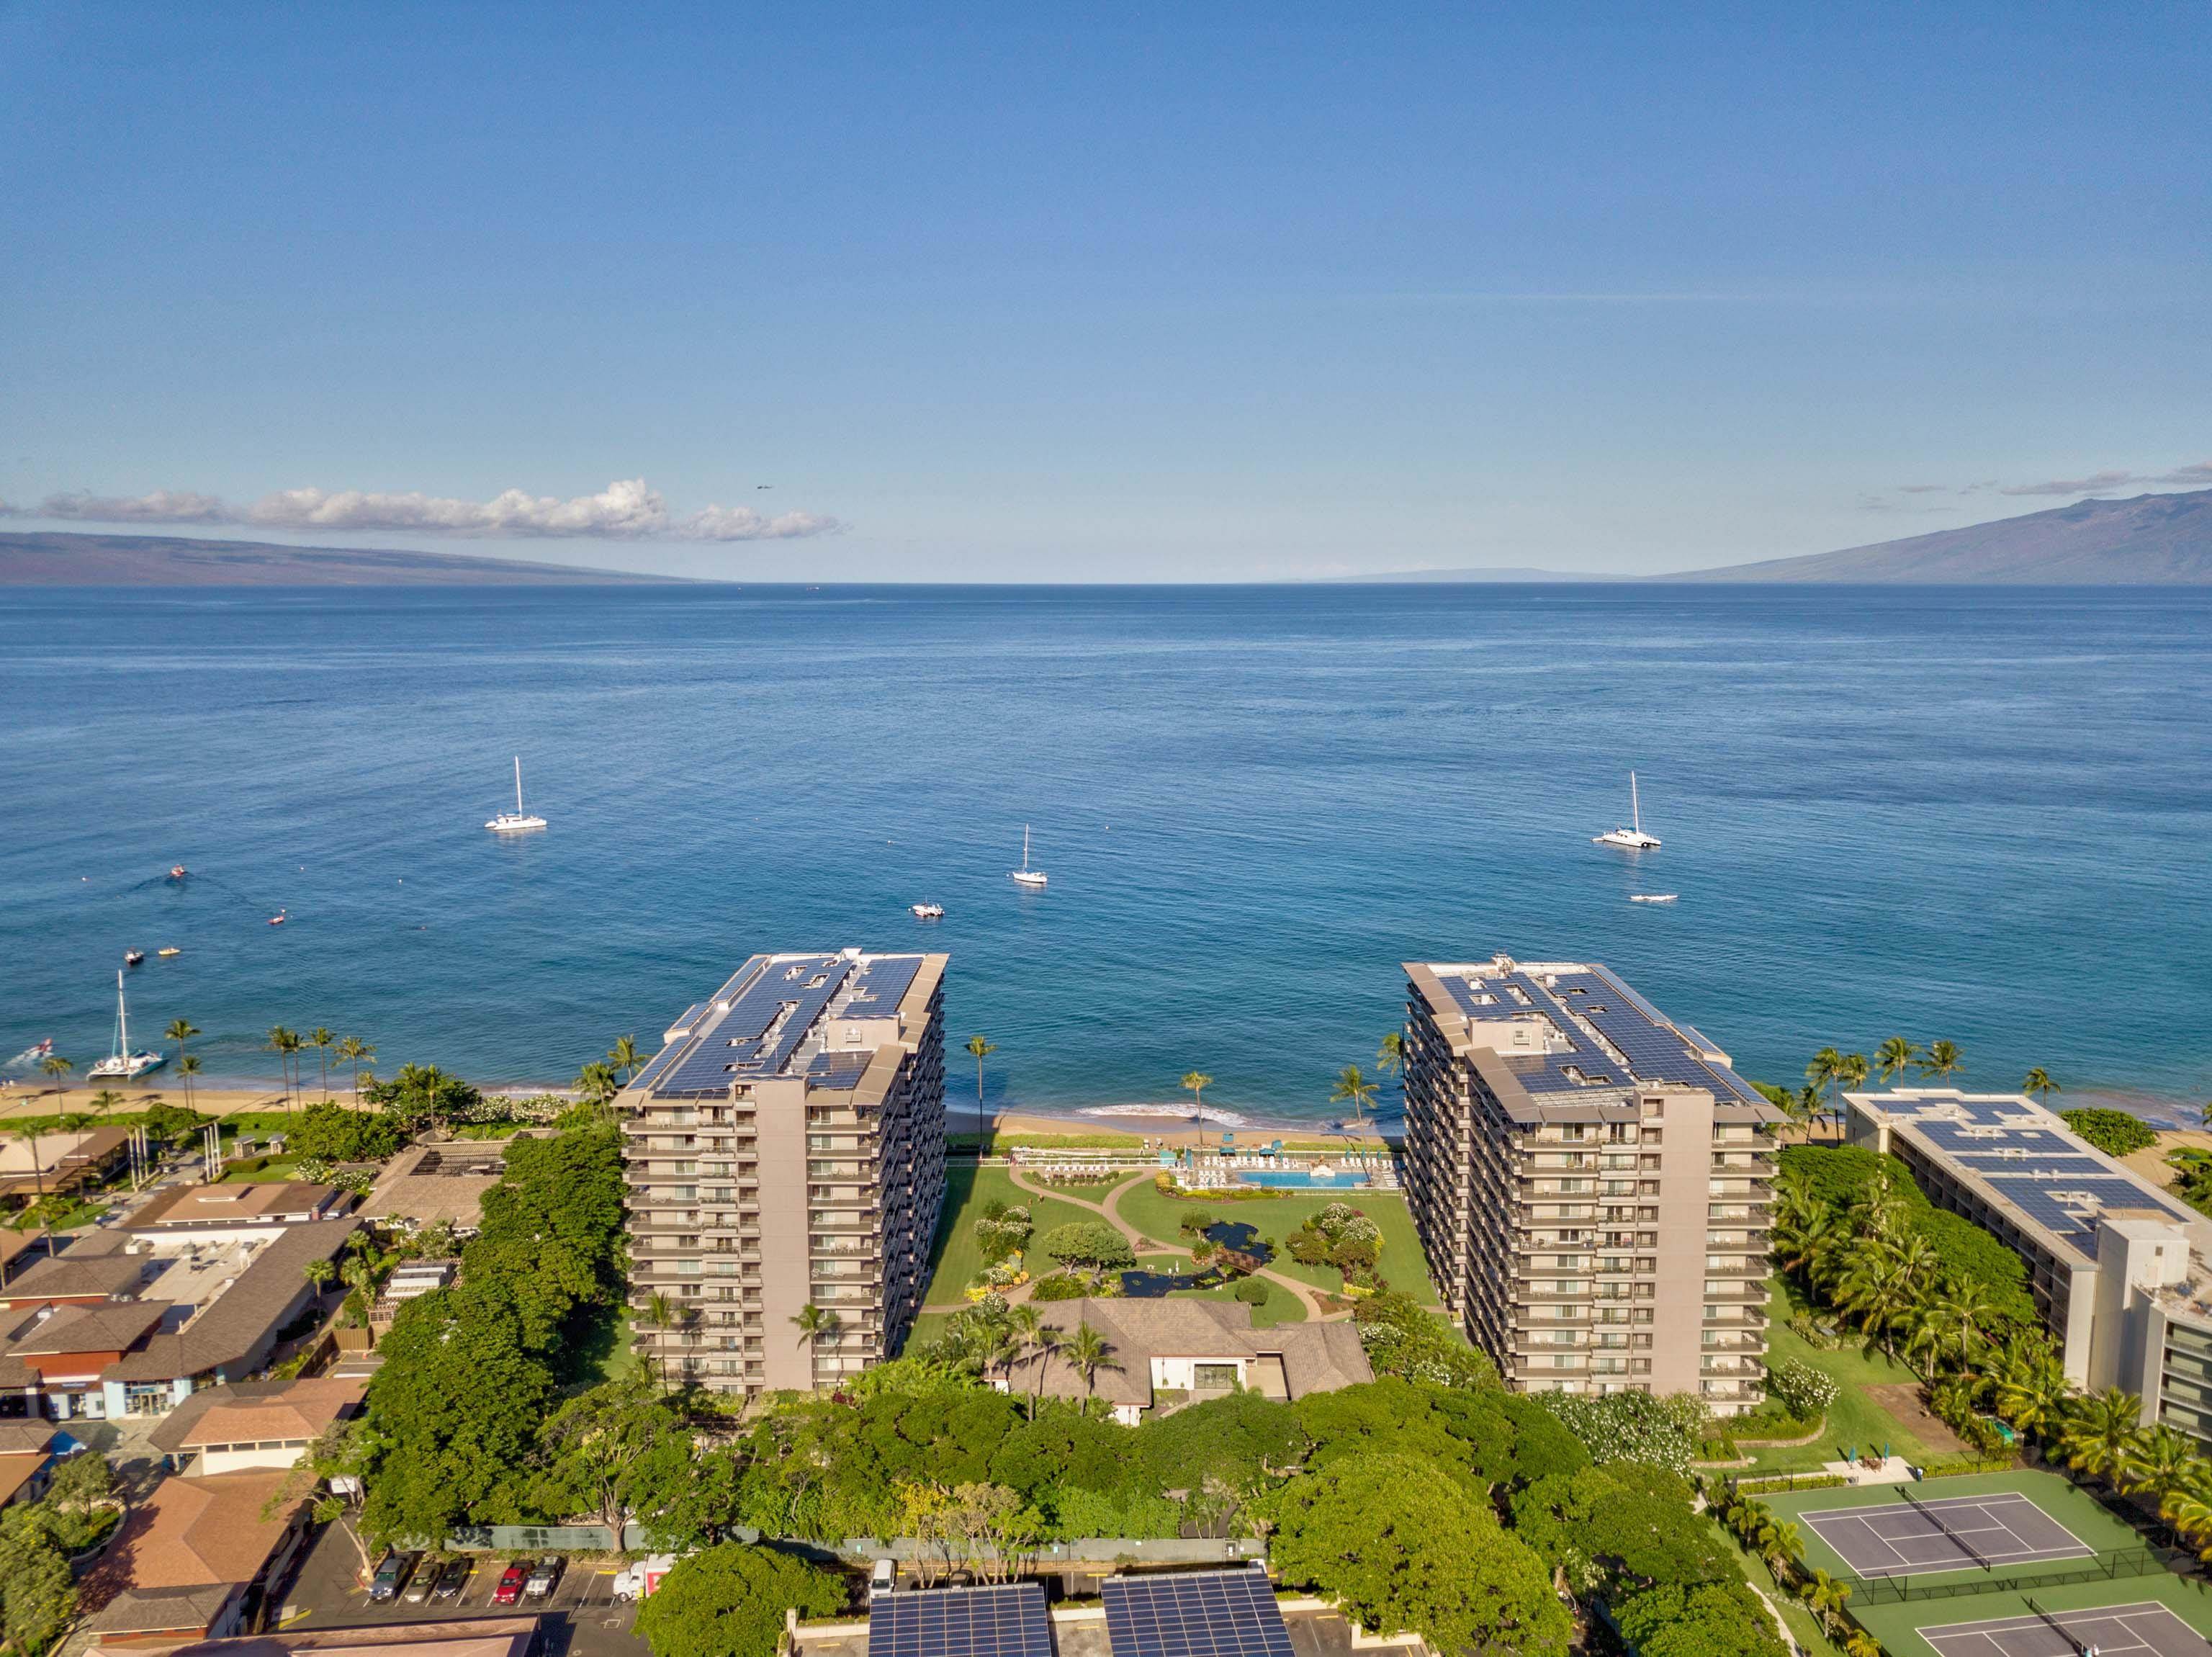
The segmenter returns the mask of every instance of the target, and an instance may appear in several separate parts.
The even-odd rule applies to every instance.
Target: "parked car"
[[[518,1603],[532,1570],[532,1561],[518,1560],[510,1564],[503,1572],[495,1590],[494,1603],[502,1605],[512,1605]]]
[[[539,1561],[529,1575],[524,1586],[523,1593],[525,1599],[536,1599],[550,1597],[560,1580],[565,1563],[560,1556],[548,1556]]]
[[[396,1552],[388,1553],[379,1565],[370,1582],[368,1598],[373,1602],[388,1602],[395,1599],[410,1578],[420,1557],[419,1554]]]
[[[414,1570],[401,1597],[409,1604],[420,1604],[428,1600],[447,1563],[440,1557],[434,1556],[424,1558]]]
[[[882,1557],[873,1562],[870,1580],[869,1591],[871,1598],[895,1591],[896,1584],[896,1561],[889,1557]]]
[[[438,1601],[453,1600],[460,1595],[473,1573],[474,1562],[463,1555],[449,1560],[437,1578],[432,1597]]]

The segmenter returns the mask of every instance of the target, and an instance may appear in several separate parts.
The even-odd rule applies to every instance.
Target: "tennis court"
[[[2025,1616],[1922,1628],[1917,1632],[1941,1657],[2077,1657],[2094,1650],[2099,1657],[2207,1657],[2212,1644],[2164,1604],[2153,1600],[2118,1605],[2053,1611],[2046,1607]]]
[[[1908,1499],[1870,1506],[1803,1511],[1798,1518],[1838,1556],[1852,1573],[1863,1578],[1890,1577],[1983,1568],[1989,1569],[2094,1556],[2095,1550],[2023,1493],[2000,1490],[1932,1501]]]

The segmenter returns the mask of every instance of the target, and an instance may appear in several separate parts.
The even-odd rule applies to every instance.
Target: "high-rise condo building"
[[[662,1050],[622,1092],[634,1322],[645,1361],[715,1390],[746,1394],[832,1384],[898,1351],[920,1307],[944,1191],[942,954],[867,954],[850,948],[836,953],[759,954],[666,1029]]]
[[[1733,1073],[1728,1056],[1693,1029],[1668,1019],[1601,965],[1517,962],[1503,955],[1480,964],[1406,964],[1410,998],[1405,1033],[1406,1191],[1431,1272],[1448,1307],[1515,1388],[1528,1391],[1694,1392],[1723,1416],[1747,1410],[1762,1401],[1775,1128],[1783,1114]]]

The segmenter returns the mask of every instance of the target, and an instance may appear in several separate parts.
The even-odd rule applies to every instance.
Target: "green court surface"
[[[1972,1496],[2007,1493],[2021,1494],[2098,1556],[2140,1550],[2145,1545],[2142,1536],[2065,1478],[2046,1471],[2017,1471],[1925,1480],[1909,1488],[1923,1502],[1945,1502]],[[1802,1492],[1753,1493],[1778,1516],[1796,1522],[1801,1538],[1801,1556],[1806,1564],[1843,1576],[1857,1576],[1857,1569],[1822,1538],[1805,1516],[1839,1509],[1865,1508],[1889,1503],[1910,1506],[1902,1486],[1832,1487]],[[2086,1561],[2054,1560],[1914,1574],[1908,1579],[1915,1593],[1934,1585],[1987,1581],[1996,1584],[2085,1564]],[[1856,1597],[1862,1601],[1885,1591],[1872,1584]]]
[[[2162,1603],[2198,1635],[2212,1638],[2212,1587],[2200,1578],[2185,1578],[2161,1569],[2153,1575],[2033,1588],[2026,1593],[1993,1583],[1988,1593],[1948,1599],[1914,1599],[1893,1604],[1861,1605],[1856,1594],[1847,1605],[1852,1616],[1880,1642],[1890,1657],[1958,1657],[1956,1648],[1942,1652],[1921,1636],[1921,1630],[1950,1629],[1960,1624],[2023,1617],[2032,1613],[2028,1595],[2046,1611],[2058,1613],[2150,1601]],[[1997,1647],[1991,1645],[1989,1657],[2002,1657]]]

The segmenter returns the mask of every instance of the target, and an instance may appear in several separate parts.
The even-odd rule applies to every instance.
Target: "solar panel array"
[[[1568,1051],[1538,1054],[1505,1053],[1504,1059],[1530,1093],[1584,1093],[1595,1087],[1658,1083],[1708,1090],[1721,1102],[1759,1105],[1765,1101],[1727,1067],[1701,1059],[1690,1039],[1617,978],[1595,970],[1557,972],[1555,991],[1525,972],[1442,977],[1440,980],[1462,1011],[1474,1020],[1497,1022],[1540,1013],[1566,1040]],[[1577,1026],[1576,1015],[1586,1020],[1620,1057],[1617,1058]]]
[[[877,1596],[870,1605],[868,1657],[1054,1657],[1049,1620],[1043,1589],[1038,1583],[1026,1582],[993,1587],[917,1590]]]
[[[1102,1586],[1112,1657],[1292,1657],[1292,1646],[1265,1571],[1249,1569],[1109,1578]]]
[[[839,1015],[866,1019],[891,1018],[921,970],[922,957],[910,954],[856,959],[838,953],[753,957],[702,1007],[690,1009],[690,1033],[671,1043],[638,1077],[656,1097],[720,1097],[735,1080],[781,1074],[835,1001],[846,996]],[[841,1063],[823,1067],[813,1061],[831,1086],[850,1087],[858,1077]]]

